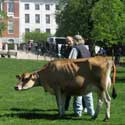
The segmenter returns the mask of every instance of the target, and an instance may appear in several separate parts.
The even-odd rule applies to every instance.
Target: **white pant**
[[[87,95],[83,96],[85,103],[85,105],[87,109],[87,113],[92,116],[94,115],[95,111],[94,110],[93,99],[92,92],[88,93]],[[75,95],[74,100],[73,106],[75,114],[79,115],[80,117],[81,115],[83,110],[82,101],[82,96],[76,96]]]

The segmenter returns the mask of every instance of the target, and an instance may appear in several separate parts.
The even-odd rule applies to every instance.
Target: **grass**
[[[72,105],[71,103],[70,108],[65,117],[61,119],[58,117],[56,104],[55,97],[49,94],[50,93],[45,93],[42,87],[38,87],[30,89],[30,90],[18,92],[14,90],[14,86],[16,85],[17,81],[15,76],[18,74],[22,74],[23,72],[30,71],[30,72],[40,68],[47,62],[43,61],[23,60],[9,59],[0,59],[0,125],[83,125],[81,124],[88,125],[124,125],[125,123],[125,117],[124,119],[125,113],[125,84],[124,86],[125,80],[125,67],[119,66],[117,69],[116,89],[118,94],[118,96],[114,101],[112,98],[111,111],[111,118],[108,122],[104,122],[102,121],[104,117],[104,105],[100,113],[98,118],[94,121],[91,121],[89,116],[86,114],[82,114],[84,115],[80,118],[75,118],[73,115]],[[94,99],[97,96],[94,93]],[[93,100],[95,100],[95,104],[96,103],[96,99]]]

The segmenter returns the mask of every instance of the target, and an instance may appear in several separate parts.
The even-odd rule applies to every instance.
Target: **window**
[[[29,23],[30,22],[30,18],[29,14],[25,14],[25,23]]]
[[[35,16],[35,21],[36,23],[40,23],[40,16],[41,15],[37,14]]]
[[[25,32],[30,32],[30,29],[29,28],[25,28]]]
[[[50,15],[47,14],[46,17],[46,24],[50,24]]]
[[[15,2],[11,1],[9,2],[8,3],[8,12],[13,13],[14,11],[14,3]]]
[[[38,28],[35,29],[36,32],[40,32],[40,29]]]
[[[14,22],[12,20],[8,22],[8,33],[14,33]]]
[[[40,10],[40,8],[39,4],[35,4],[35,10]]]
[[[29,10],[29,4],[25,4],[25,10]]]
[[[50,34],[50,29],[48,28],[47,27],[46,32]]]
[[[50,5],[48,4],[46,4],[45,7],[46,10],[50,10]]]

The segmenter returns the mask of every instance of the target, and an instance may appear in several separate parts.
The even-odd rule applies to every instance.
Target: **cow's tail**
[[[117,96],[117,93],[115,89],[115,85],[114,87],[116,79],[116,67],[114,63],[113,67],[113,71],[112,80],[112,97],[114,100]]]

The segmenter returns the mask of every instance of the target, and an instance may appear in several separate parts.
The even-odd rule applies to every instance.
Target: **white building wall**
[[[56,0],[20,0],[20,15],[19,13],[20,17],[20,38],[21,40],[25,32],[25,28],[29,28],[31,32],[32,30],[33,32],[36,28],[40,28],[41,33],[42,32],[46,32],[46,28],[49,28],[51,30],[51,34],[54,35],[56,31],[57,27],[56,20],[55,20],[56,4],[57,4]],[[35,14],[40,14],[40,23],[38,24],[35,23]],[[30,23],[25,23],[25,14],[30,14]],[[46,14],[49,14],[50,16],[50,24],[46,24]],[[40,10],[35,10],[35,4],[40,4]],[[46,10],[45,7],[46,4],[49,4],[50,6],[50,10]],[[29,10],[25,10],[25,4],[29,4],[30,8],[29,6]]]

